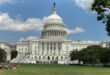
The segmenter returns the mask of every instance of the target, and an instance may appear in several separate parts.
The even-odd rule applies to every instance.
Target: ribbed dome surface
[[[53,9],[52,15],[51,15],[46,19],[46,23],[63,23],[62,18],[61,17],[57,15],[55,6]]]
[[[61,18],[61,17],[56,14],[53,14],[46,19],[46,23],[63,23],[63,22]]]

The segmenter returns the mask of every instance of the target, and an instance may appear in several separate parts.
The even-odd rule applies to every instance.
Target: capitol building
[[[37,64],[35,63],[50,64],[68,64],[70,61],[71,63],[69,55],[71,51],[75,50],[79,50],[78,51],[88,47],[89,46],[95,45],[99,45],[103,47],[110,47],[110,41],[95,42],[91,41],[80,41],[82,40],[75,41],[69,40],[66,38],[67,34],[65,24],[63,22],[62,18],[57,14],[56,9],[55,3],[54,2],[53,11],[52,9],[52,14],[48,17],[47,18],[45,23],[43,27],[43,30],[41,31],[42,35],[40,39],[28,40],[21,41],[15,44],[11,44],[7,43],[4,41],[0,41],[0,47],[4,49],[5,51],[6,49],[7,55],[7,60],[11,62],[12,63],[30,63]],[[10,60],[10,52],[13,50],[17,50],[18,52],[18,56],[12,60]]]

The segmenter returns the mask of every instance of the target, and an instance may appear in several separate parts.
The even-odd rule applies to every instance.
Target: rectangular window
[[[25,48],[25,52],[27,52],[27,48]]]
[[[51,46],[51,51],[52,49],[52,42],[50,48]]]
[[[47,43],[47,50],[49,50],[49,43]]]
[[[42,50],[44,50],[44,43],[42,43]]]

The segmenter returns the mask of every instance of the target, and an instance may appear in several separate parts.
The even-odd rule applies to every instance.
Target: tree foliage
[[[82,54],[82,58],[79,60],[81,60],[86,64],[96,64],[100,63],[100,58],[99,60],[100,56],[100,53],[102,49],[102,47],[95,45],[94,46],[90,46],[86,48],[81,51],[80,50],[80,54]]]
[[[94,11],[96,11],[98,15],[97,18],[98,21],[102,20],[102,22],[106,24],[106,29],[108,33],[109,37],[110,35],[110,0],[94,0],[94,2],[93,2],[91,10]]]
[[[101,63],[105,65],[109,64],[110,62],[110,48],[103,48],[99,46],[95,45],[94,46],[90,46],[80,51],[72,51],[70,54],[71,60],[76,60],[83,61],[84,64],[101,64]]]
[[[18,51],[14,50],[12,51],[11,52],[11,61],[12,59],[17,57]]]
[[[70,54],[71,60],[77,60],[79,56],[79,54],[77,53],[79,53],[76,49],[75,51],[73,50]]]
[[[110,63],[110,48],[104,48],[101,53],[100,55],[100,59],[101,63],[104,63],[102,64],[106,65]]]
[[[3,62],[7,61],[6,60],[6,54],[5,50],[0,48],[0,63]]]

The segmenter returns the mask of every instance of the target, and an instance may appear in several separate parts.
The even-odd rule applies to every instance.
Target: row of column
[[[56,25],[46,25],[45,24],[44,29],[55,28],[60,28],[64,29],[66,27],[63,25],[58,25],[60,24]]]
[[[63,60],[67,58],[64,56],[33,56],[29,59],[35,60],[33,59],[37,60],[35,59],[39,60],[43,60],[45,61],[48,60],[46,61],[51,60]]]
[[[43,38],[47,37],[45,38],[52,37],[64,37],[62,38],[66,37],[66,36],[65,32],[57,31],[46,31],[48,32],[43,32],[42,35]]]
[[[43,50],[41,51],[46,50],[56,50],[60,51],[62,48],[62,44],[60,43],[40,43],[38,49],[39,50]]]

